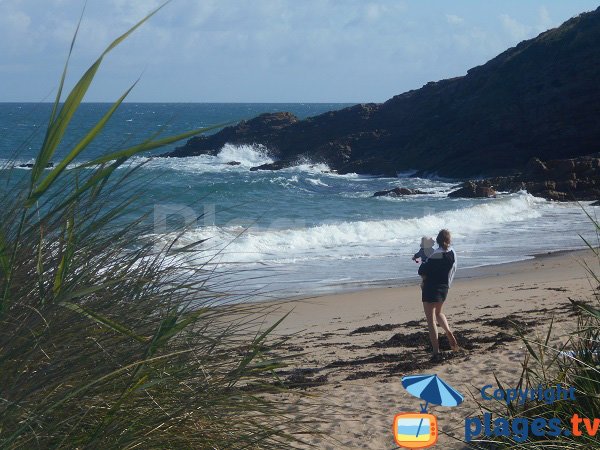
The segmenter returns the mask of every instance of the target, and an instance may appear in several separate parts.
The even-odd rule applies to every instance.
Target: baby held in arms
[[[435,241],[432,237],[422,236],[421,241],[420,249],[411,259],[417,263],[422,262],[420,263],[425,263],[430,256],[435,252],[433,248]]]

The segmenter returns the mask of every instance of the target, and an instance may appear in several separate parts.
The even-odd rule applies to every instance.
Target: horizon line
[[[128,101],[121,104],[343,104],[350,105],[376,103],[384,103],[371,101],[369,102],[360,102],[346,101],[344,102],[336,101],[262,101],[258,102],[246,101],[163,101]],[[54,101],[4,101],[0,100],[0,104],[54,104]],[[83,101],[82,104],[114,104],[114,101]]]

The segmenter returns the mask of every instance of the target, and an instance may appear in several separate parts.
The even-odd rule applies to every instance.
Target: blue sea
[[[434,236],[441,227],[452,231],[461,269],[531,258],[532,254],[585,247],[580,234],[594,239],[594,228],[577,203],[553,203],[524,193],[502,194],[494,199],[449,199],[445,196],[458,184],[452,180],[410,178],[410,168],[393,179],[352,174],[336,175],[325,165],[303,160],[298,166],[279,171],[249,171],[250,167],[273,161],[267,147],[225,145],[216,156],[202,156],[178,159],[136,157],[134,162],[145,162],[140,171],[147,181],[140,203],[153,210],[156,224],[153,235],[166,242],[173,237],[173,230],[163,226],[162,217],[174,213],[190,227],[180,240],[181,245],[208,238],[205,248],[195,254],[186,254],[182,265],[209,265],[215,269],[239,274],[239,282],[268,296],[289,297],[417,281],[416,265],[410,258],[418,250],[421,235]],[[155,134],[173,134],[195,128],[235,122],[266,112],[289,111],[302,118],[349,106],[345,104],[178,104],[130,103],[122,106],[97,141],[87,149],[77,163],[133,144]],[[0,164],[10,161],[19,164],[32,162],[42,140],[51,104],[3,103],[0,107]],[[82,105],[69,130],[68,137],[53,160],[57,161],[108,108],[107,104],[88,103]],[[420,189],[429,193],[401,198],[373,197],[373,192],[397,186]],[[595,209],[584,202],[585,207],[593,214]],[[164,153],[175,146],[154,153]],[[241,164],[228,165],[232,160]]]

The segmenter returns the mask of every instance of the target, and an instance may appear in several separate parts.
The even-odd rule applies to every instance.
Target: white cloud
[[[504,29],[514,40],[519,41],[523,40],[529,37],[531,32],[531,27],[528,26],[521,23],[507,14],[500,14],[500,20],[502,25]]]
[[[446,14],[446,20],[449,24],[454,25],[462,25],[465,21],[463,18],[453,14]]]

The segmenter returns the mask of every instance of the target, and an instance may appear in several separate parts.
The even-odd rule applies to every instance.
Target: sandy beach
[[[285,348],[292,357],[291,367],[281,373],[287,384],[312,395],[298,400],[300,405],[290,407],[290,415],[307,404],[315,405],[318,417],[329,417],[323,423],[313,426],[323,434],[306,438],[309,443],[323,449],[395,449],[391,428],[394,415],[401,412],[418,412],[420,400],[408,394],[401,385],[401,376],[413,374],[437,374],[465,396],[465,402],[456,408],[433,406],[429,412],[437,416],[441,435],[435,448],[452,449],[467,448],[463,442],[465,418],[478,413],[473,397],[486,384],[496,385],[494,376],[508,386],[514,386],[520,375],[526,350],[511,324],[518,323],[532,338],[546,333],[551,320],[554,319],[554,342],[574,325],[574,312],[567,298],[591,300],[593,284],[581,263],[598,266],[592,251],[574,251],[541,255],[529,260],[474,269],[459,270],[445,306],[445,312],[465,352],[436,364],[429,361],[427,332],[421,303],[418,277],[406,286],[372,289],[289,302],[280,302],[277,315],[291,312],[278,329],[279,334],[294,334]]]

